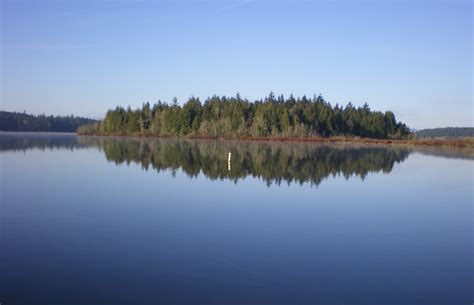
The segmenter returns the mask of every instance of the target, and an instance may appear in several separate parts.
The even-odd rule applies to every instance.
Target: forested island
[[[58,116],[34,115],[17,112],[0,111],[0,131],[9,131],[32,132],[76,132],[79,127],[83,125],[95,123],[98,121],[82,117],[68,116]]]
[[[235,97],[215,96],[208,98],[202,104],[199,98],[191,97],[183,105],[179,105],[176,98],[169,104],[159,101],[151,106],[148,102],[138,109],[118,107],[107,112],[105,118],[99,122],[80,127],[77,134],[86,135],[116,135],[139,136],[175,136],[213,138],[219,137],[232,138],[248,138],[252,139],[269,138],[285,139],[319,137],[348,136],[379,139],[407,139],[411,134],[410,129],[403,123],[397,121],[393,112],[389,111],[372,111],[367,104],[356,108],[351,102],[344,107],[337,104],[333,106],[320,95],[309,99],[305,96],[296,98],[292,95],[285,99],[283,95],[277,97],[271,92],[266,98],[252,102],[242,98],[238,93]]]

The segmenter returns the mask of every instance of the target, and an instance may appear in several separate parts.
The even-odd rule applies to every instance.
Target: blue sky
[[[249,99],[264,97],[270,92],[310,96],[321,93],[330,103],[363,105],[366,101],[374,110],[393,110],[398,118],[413,128],[474,125],[472,72],[473,30],[473,5],[471,1],[215,1],[43,1],[1,0],[1,110],[24,111],[29,113],[70,114],[99,118],[110,108],[120,105],[140,106],[143,102],[170,101],[176,95],[181,102],[192,95],[202,98],[213,95],[233,95],[238,92]]]

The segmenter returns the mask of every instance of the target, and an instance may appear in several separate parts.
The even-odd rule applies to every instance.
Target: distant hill
[[[415,133],[417,137],[422,138],[433,138],[446,137],[450,138],[467,137],[474,137],[474,127],[447,127],[445,128],[440,128],[426,129],[420,130]]]
[[[86,118],[71,116],[59,116],[33,115],[24,113],[14,112],[0,111],[0,131],[13,131],[36,132],[75,132],[79,126],[96,122],[96,120]]]

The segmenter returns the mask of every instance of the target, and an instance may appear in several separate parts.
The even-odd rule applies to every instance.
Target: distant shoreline
[[[78,136],[94,136],[140,138],[152,138],[175,139],[191,139],[214,140],[236,140],[249,141],[272,142],[304,142],[311,143],[334,144],[365,144],[388,145],[428,146],[441,147],[474,148],[474,138],[432,138],[398,140],[392,139],[379,139],[355,137],[336,136],[330,137],[275,137],[220,137],[198,136],[162,136],[139,134],[129,135],[131,134],[85,134],[77,133]]]
[[[77,136],[77,132],[71,131],[16,131],[4,130],[0,130],[0,133],[15,133],[30,134],[28,133],[35,134],[76,134]]]
[[[0,130],[0,136],[15,136],[28,138],[31,137],[55,137],[78,136],[77,132],[63,132],[41,131],[4,131]]]
[[[450,147],[474,149],[474,138],[470,137],[460,138],[420,138],[400,140],[392,139],[379,139],[343,136],[323,137],[314,136],[308,137],[252,137],[248,136],[238,137],[217,137],[190,135],[186,136],[161,136],[141,134],[103,134],[99,133],[95,134],[83,134],[79,132],[61,132],[39,131],[0,131],[0,134],[10,134],[61,135],[75,135],[85,137],[109,137],[132,138],[167,139],[185,139],[208,140],[225,140],[271,142],[285,142],[289,143],[294,142],[317,143],[326,144],[358,144],[381,145],[399,145],[416,146],[439,147]]]

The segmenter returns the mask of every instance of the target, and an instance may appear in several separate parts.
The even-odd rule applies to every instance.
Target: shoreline
[[[325,137],[269,137],[251,137],[247,136],[239,137],[222,137],[200,136],[161,136],[141,134],[136,134],[132,135],[126,134],[89,134],[75,133],[79,136],[117,137],[136,138],[188,139],[215,140],[226,140],[272,142],[303,142],[310,143],[333,144],[349,144],[390,145],[422,146],[431,147],[442,147],[465,148],[474,149],[474,138],[425,138],[401,140],[389,139],[379,139],[341,136]]]

